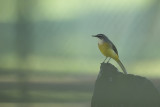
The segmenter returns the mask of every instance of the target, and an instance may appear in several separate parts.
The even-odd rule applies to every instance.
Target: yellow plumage
[[[102,54],[107,57],[110,57],[117,61],[119,58],[117,54],[116,54],[108,43],[104,42],[102,43],[98,43],[98,46]]]
[[[119,58],[117,49],[116,48],[112,42],[103,34],[96,34],[98,35],[93,35],[93,37],[98,37],[99,39],[98,45],[99,49],[104,56],[106,56],[106,58],[109,57],[114,59],[119,65],[122,69],[125,74],[127,74],[127,72],[125,68]],[[103,63],[104,63],[106,59],[105,59]]]
[[[119,57],[112,48],[111,45],[106,42],[105,42],[101,40],[98,44],[99,49],[104,56],[113,58],[119,65],[122,69],[125,74],[127,74],[126,70],[122,63],[119,59]]]

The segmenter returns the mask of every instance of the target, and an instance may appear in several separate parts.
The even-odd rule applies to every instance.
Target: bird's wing
[[[118,55],[118,52],[114,44],[106,37],[104,40],[108,43],[109,43],[109,44],[117,55]]]
[[[114,44],[108,39],[110,45],[116,54],[118,55],[118,52]]]
[[[118,52],[114,44],[112,42],[112,47],[116,54],[118,55]]]

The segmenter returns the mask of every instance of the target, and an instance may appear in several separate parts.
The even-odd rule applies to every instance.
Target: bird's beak
[[[96,35],[92,35],[92,37],[99,37]]]

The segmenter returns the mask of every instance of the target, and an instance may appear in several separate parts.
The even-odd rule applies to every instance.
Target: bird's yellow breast
[[[107,57],[110,57],[116,60],[118,59],[118,55],[117,55],[109,44],[105,42],[101,43],[98,43],[98,46],[102,54]]]

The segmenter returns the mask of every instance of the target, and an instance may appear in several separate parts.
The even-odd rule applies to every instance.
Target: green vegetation
[[[160,0],[113,0],[115,1],[107,0],[70,0],[66,1],[62,0],[0,0],[0,103],[0,107],[55,107],[89,107],[95,80],[99,71],[100,63],[104,60],[104,56],[102,56],[98,49],[96,39],[91,37],[92,34],[104,33],[113,41],[119,51],[119,55],[126,68],[129,73],[146,77],[151,79],[159,90],[160,88],[158,84],[160,75],[159,68],[160,70],[160,50],[158,49],[160,44],[159,39],[160,41],[160,20]],[[112,60],[110,61],[121,71],[118,65]]]

